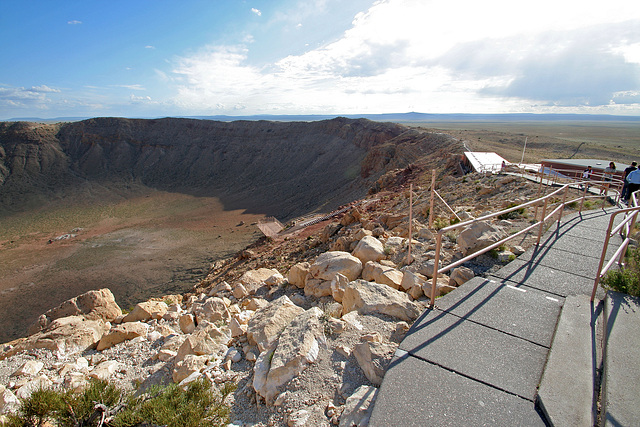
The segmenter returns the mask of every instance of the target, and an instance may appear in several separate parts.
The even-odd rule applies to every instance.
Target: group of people
[[[640,189],[640,170],[637,166],[637,162],[633,161],[631,165],[624,170],[623,175],[623,182],[624,182],[621,194],[621,200],[626,203],[628,203],[632,193]],[[604,173],[603,180],[607,183],[601,189],[600,196],[608,189],[610,181],[611,182],[616,171],[616,166],[614,162],[610,162],[609,166],[604,169]],[[593,173],[592,167],[588,166],[586,170],[583,171],[582,178],[585,180],[590,180]]]

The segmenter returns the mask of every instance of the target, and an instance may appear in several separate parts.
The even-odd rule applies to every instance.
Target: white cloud
[[[155,46],[151,45],[147,45],[146,44],[145,49],[150,49],[155,50],[156,48]]]
[[[117,85],[114,87],[119,87],[128,89],[133,90],[142,91],[146,90],[142,85],[138,84],[135,84],[131,85]]]
[[[78,25],[82,24],[82,21],[76,20],[70,20],[72,21],[68,21],[67,24],[72,25]]]
[[[334,41],[302,54],[288,56],[259,67],[251,64],[248,44],[236,46],[210,46],[191,56],[179,58],[170,77],[178,83],[177,103],[185,108],[223,110],[241,107],[250,113],[279,111],[341,113],[405,111],[444,112],[491,112],[545,109],[549,106],[603,108],[636,102],[640,83],[640,10],[631,1],[613,0],[608,2],[540,0],[530,4],[501,0],[454,2],[443,0],[380,0],[354,18],[351,28]],[[321,1],[313,7],[323,7],[326,1]]]
[[[258,16],[261,16],[262,14],[262,13],[259,9],[253,8],[251,8],[251,11]]]

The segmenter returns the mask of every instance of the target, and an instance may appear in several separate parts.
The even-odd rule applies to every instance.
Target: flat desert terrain
[[[153,296],[185,292],[206,275],[209,267],[213,261],[233,255],[261,235],[255,223],[264,216],[237,211],[226,211],[216,198],[195,197],[146,189],[146,194],[138,194],[131,198],[88,205],[77,202],[68,205],[60,201],[29,212],[0,218],[0,337],[0,342],[5,342],[23,335],[40,314],[66,300],[92,289],[110,287],[122,309],[129,309],[138,302]]]

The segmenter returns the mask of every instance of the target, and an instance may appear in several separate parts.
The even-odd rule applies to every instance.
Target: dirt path
[[[55,206],[35,212],[0,219],[0,343],[22,336],[40,314],[62,302],[88,290],[109,287],[124,310],[138,302],[152,297],[170,293],[181,293],[189,289],[204,276],[213,261],[232,255],[260,236],[255,223],[264,216],[246,214],[242,211],[226,211],[217,199],[196,197],[153,191],[145,195],[99,206]]]

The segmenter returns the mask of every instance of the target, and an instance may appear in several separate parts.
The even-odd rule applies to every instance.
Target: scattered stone
[[[307,278],[329,281],[333,280],[337,274],[341,274],[345,276],[350,280],[354,280],[359,277],[362,271],[362,262],[354,256],[346,252],[329,251],[320,255],[310,267],[309,273]]]
[[[286,296],[282,296],[262,309],[258,310],[249,322],[247,330],[247,337],[250,343],[257,345],[260,350],[263,351],[278,338],[283,329],[297,316],[304,312],[304,309],[296,305]]]
[[[146,335],[148,326],[144,323],[140,322],[130,322],[114,326],[105,334],[101,338],[97,345],[97,350],[101,351],[127,340],[133,339],[137,337]]]
[[[360,367],[369,381],[375,385],[380,385],[382,381],[387,366],[390,362],[396,349],[396,345],[387,344],[374,341],[365,341],[355,346],[353,352],[357,360]]]
[[[359,259],[364,264],[370,261],[380,261],[386,257],[383,244],[376,238],[372,236],[364,236],[359,242],[353,252],[353,255]]]
[[[29,360],[22,365],[19,369],[14,372],[11,376],[23,376],[23,375],[32,377],[38,374],[42,370],[44,363],[40,361],[34,360]]]
[[[340,427],[351,427],[355,426],[360,427],[364,427],[368,425],[378,389],[372,386],[362,385],[350,396],[346,400],[344,409],[340,418]]]
[[[310,266],[309,262],[301,262],[303,263],[298,263],[292,266],[288,274],[288,281],[292,284],[299,288],[304,288],[306,281],[306,277],[309,272]]]
[[[74,316],[82,316],[89,320],[93,320],[112,321],[123,313],[117,304],[113,295],[109,289],[104,288],[99,290],[90,291],[66,301],[54,308],[41,315],[36,323],[29,328],[28,335],[32,335],[46,328],[55,320],[63,317]]]
[[[449,283],[454,282],[456,286],[460,286],[475,276],[474,271],[464,266],[460,266],[451,271],[450,279]]]
[[[410,301],[408,296],[404,293],[393,289],[388,286],[362,280],[358,280],[349,283],[345,291],[342,302],[343,306],[343,311],[347,313],[356,309],[360,314],[379,313],[389,315],[407,321],[413,321],[419,316],[420,312],[416,304]]]
[[[138,303],[131,312],[125,316],[122,323],[131,322],[145,322],[152,319],[161,319],[168,310],[168,305],[162,301],[149,300],[149,301]]]
[[[499,241],[506,236],[502,229],[486,221],[480,221],[469,225],[463,229],[457,238],[457,243],[464,256],[468,255]]]

